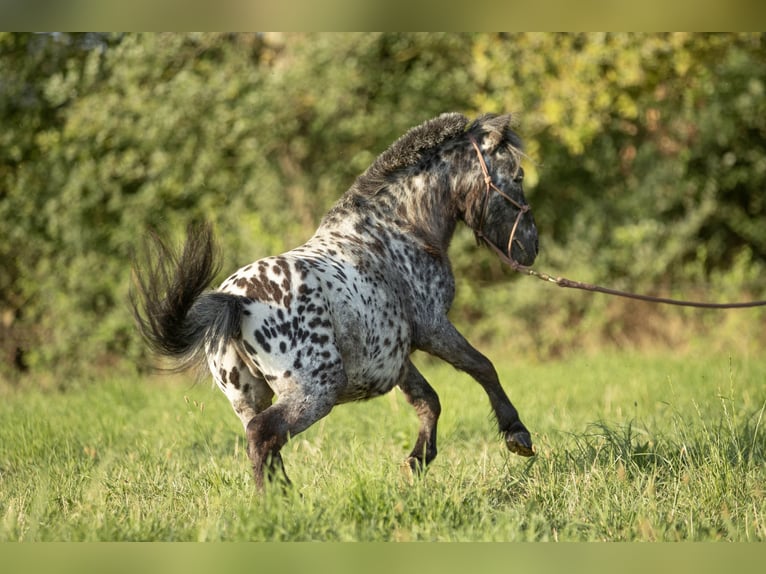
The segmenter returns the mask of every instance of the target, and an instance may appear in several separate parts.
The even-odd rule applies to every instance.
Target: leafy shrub
[[[588,281],[665,294],[736,298],[764,297],[766,134],[764,35],[754,34],[511,34],[261,34],[2,34],[0,42],[0,220],[0,312],[4,371],[9,374],[25,370],[63,372],[118,363],[148,365],[126,307],[132,252],[149,227],[178,238],[189,220],[213,221],[230,271],[244,262],[297,245],[310,236],[323,213],[381,151],[409,127],[446,110],[474,115],[488,111],[518,111],[518,130],[527,143],[527,192],[541,231],[540,268]],[[634,305],[563,292],[517,280],[487,251],[478,252],[465,230],[453,242],[452,257],[460,288],[453,315],[466,331],[498,342],[513,337],[518,351],[546,356],[606,343],[622,345],[642,340],[676,342],[687,337],[665,326],[687,324],[706,329],[710,320],[680,311],[636,309]],[[742,334],[742,321],[762,325],[762,313],[733,320],[730,341]]]

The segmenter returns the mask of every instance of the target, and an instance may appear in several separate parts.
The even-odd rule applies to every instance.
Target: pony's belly
[[[355,313],[349,309],[344,309],[344,315],[355,314],[359,320],[351,321],[336,325],[336,341],[340,351],[347,380],[347,387],[342,393],[343,402],[366,399],[382,395],[388,392],[401,381],[406,374],[410,351],[410,342],[409,325],[399,313],[386,313],[385,317],[379,316],[368,308],[363,312]]]
[[[381,362],[376,358],[365,364],[358,364],[344,365],[347,378],[347,386],[341,393],[339,402],[346,402],[373,398],[387,393],[399,383],[406,374],[407,361],[406,357],[394,357]]]

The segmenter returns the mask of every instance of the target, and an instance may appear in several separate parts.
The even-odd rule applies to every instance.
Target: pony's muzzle
[[[528,211],[522,215],[520,223],[514,231],[510,240],[508,251],[508,256],[522,265],[529,266],[533,264],[538,253],[539,247],[539,243],[537,231],[531,212]]]

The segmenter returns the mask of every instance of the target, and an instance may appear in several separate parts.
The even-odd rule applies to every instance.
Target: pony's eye
[[[519,183],[523,182],[524,176],[524,172],[523,168],[519,167],[517,172],[515,176],[514,177],[514,182]]]

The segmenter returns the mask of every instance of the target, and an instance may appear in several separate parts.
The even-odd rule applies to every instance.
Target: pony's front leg
[[[481,384],[487,394],[496,417],[500,431],[503,435],[508,449],[513,453],[523,456],[534,456],[534,450],[529,432],[520,419],[518,413],[500,384],[496,370],[490,361],[470,344],[466,340],[450,322],[446,321],[432,332],[439,335],[434,337],[422,348],[470,375]]]

